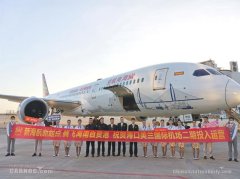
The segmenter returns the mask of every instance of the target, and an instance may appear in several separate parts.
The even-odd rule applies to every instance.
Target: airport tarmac
[[[227,143],[214,143],[214,153],[215,161],[209,159],[205,160],[201,159],[197,161],[192,159],[191,145],[187,144],[185,150],[185,159],[178,159],[178,154],[175,159],[167,158],[154,158],[151,156],[152,152],[150,146],[148,146],[148,150],[149,158],[142,158],[142,148],[140,144],[138,144],[139,154],[138,158],[134,157],[130,158],[128,152],[126,157],[91,157],[85,158],[85,142],[82,148],[81,156],[78,160],[75,156],[75,146],[72,144],[69,158],[64,156],[63,142],[61,145],[59,157],[52,157],[53,152],[52,141],[43,141],[43,157],[32,157],[34,145],[34,140],[16,140],[16,157],[5,157],[6,151],[6,137],[4,129],[0,129],[0,179],[15,178],[63,178],[82,178],[86,179],[95,178],[101,179],[106,177],[108,179],[113,178],[129,179],[130,178],[149,178],[184,179],[198,179],[207,178],[216,179],[223,178],[234,179],[239,178],[240,172],[240,163],[227,161],[228,158],[227,153],[228,150]],[[238,148],[240,148],[240,140],[238,143]],[[160,146],[158,152],[160,156]],[[107,144],[104,145],[107,149]],[[127,144],[127,151],[129,149]]]

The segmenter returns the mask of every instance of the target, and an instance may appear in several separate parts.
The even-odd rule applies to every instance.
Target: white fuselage
[[[210,67],[204,65],[191,63],[167,63],[143,68],[132,71],[101,80],[60,92],[47,96],[48,99],[54,99],[74,101],[79,101],[81,106],[70,111],[64,111],[63,114],[76,116],[143,116],[147,117],[158,116],[175,116],[183,114],[196,114],[212,112],[233,107],[240,103],[240,85],[225,75],[219,74],[214,74],[206,69],[216,70]],[[201,73],[205,73],[209,73],[201,76]]]

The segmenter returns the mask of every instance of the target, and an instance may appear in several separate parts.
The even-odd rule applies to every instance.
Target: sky
[[[234,0],[86,0],[4,0],[0,0],[0,94],[27,96],[42,96],[41,74],[45,72],[50,92],[55,92],[114,75],[146,66],[170,62],[192,62],[196,63],[207,60],[212,59],[222,68],[229,69],[229,61],[236,61],[240,64],[240,0]],[[18,104],[0,100],[0,113],[9,110],[17,110]]]

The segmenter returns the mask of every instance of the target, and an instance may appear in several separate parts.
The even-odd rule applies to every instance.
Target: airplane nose
[[[229,79],[226,85],[225,92],[225,99],[227,106],[231,108],[236,106],[240,104],[240,84],[234,81]]]

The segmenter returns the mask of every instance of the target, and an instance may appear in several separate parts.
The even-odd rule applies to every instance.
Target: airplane
[[[171,63],[159,64],[134,70],[104,79],[99,79],[94,82],[79,86],[56,93],[50,94],[48,88],[44,74],[42,75],[43,85],[43,98],[6,95],[0,95],[0,98],[19,103],[18,114],[20,120],[25,123],[31,123],[24,119],[29,117],[46,119],[50,113],[50,109],[54,109],[63,115],[70,116],[135,116],[136,118],[144,120],[149,117],[159,117],[163,116],[167,117],[188,114],[199,114],[212,112],[231,108],[240,104],[240,86],[237,82],[213,68],[202,64],[190,63],[180,62],[182,63]]]

